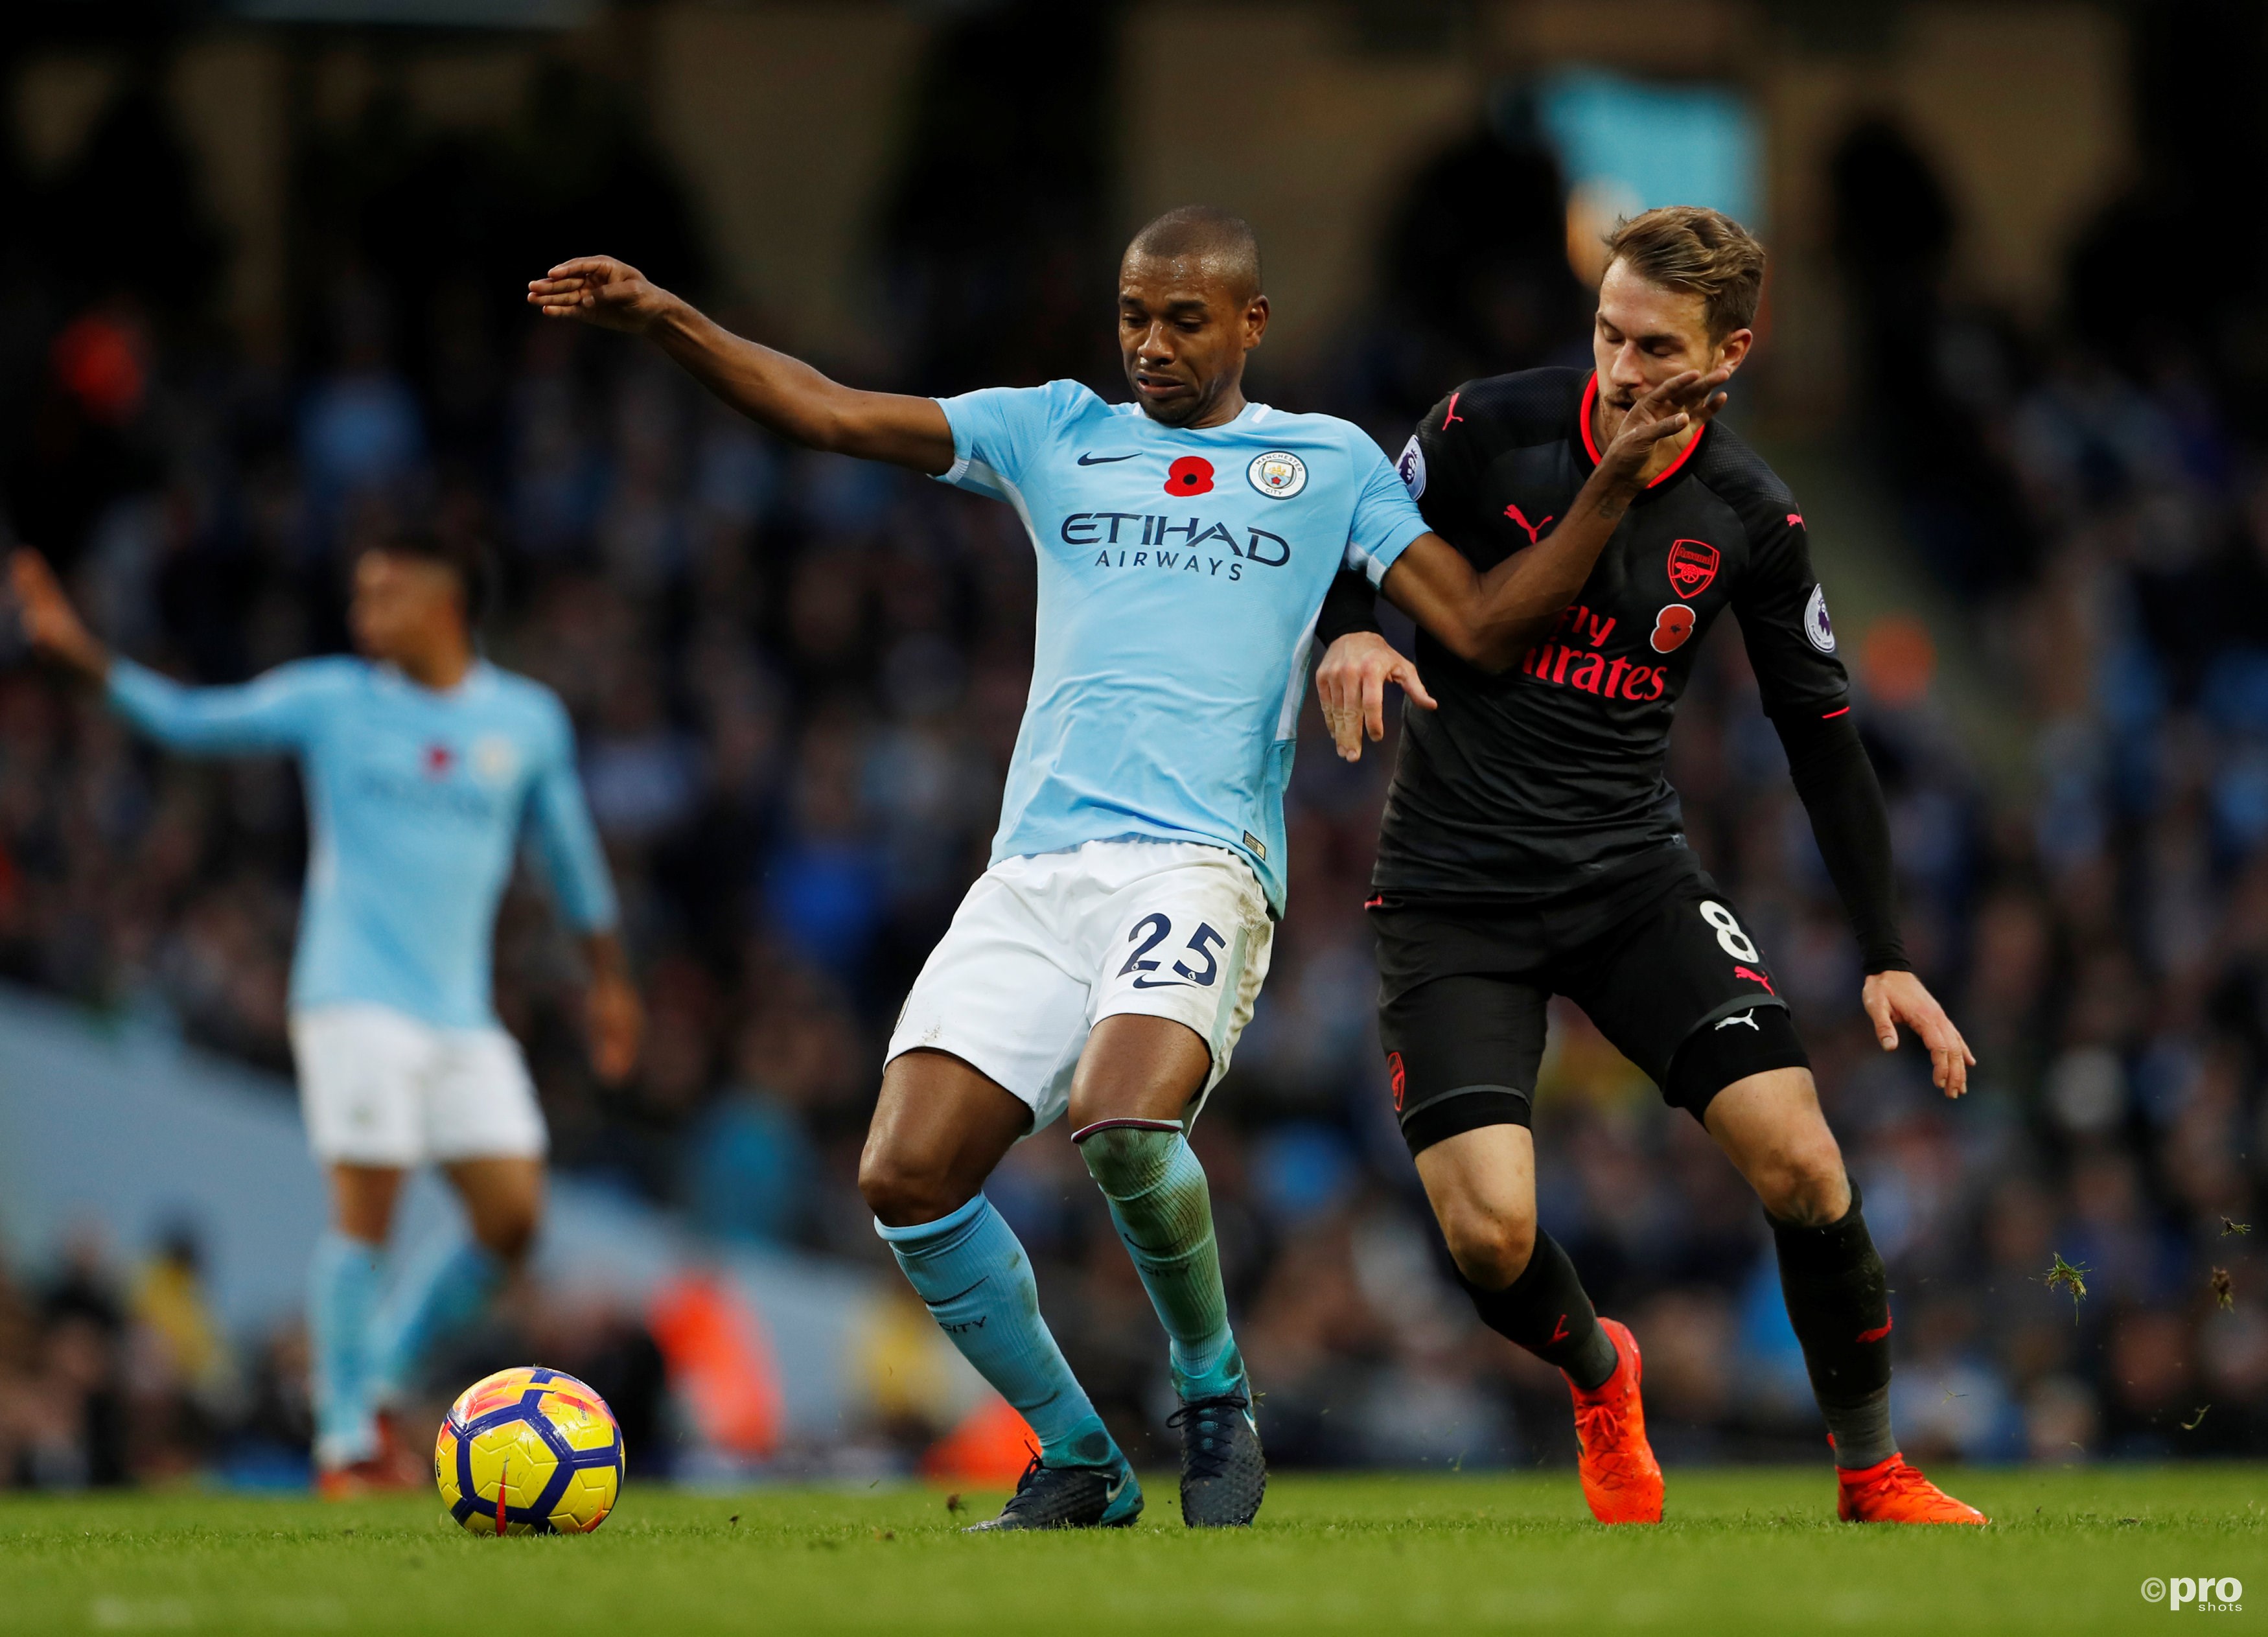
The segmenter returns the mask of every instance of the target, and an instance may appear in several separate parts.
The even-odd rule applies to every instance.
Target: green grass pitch
[[[1497,1476],[1279,1478],[1253,1531],[1196,1535],[1180,1526],[1169,1474],[1154,1478],[1142,1525],[1110,1533],[964,1537],[958,1525],[998,1506],[999,1494],[972,1494],[955,1517],[939,1491],[910,1486],[767,1488],[732,1496],[630,1486],[615,1516],[593,1537],[475,1539],[454,1530],[426,1496],[335,1505],[176,1492],[91,1499],[0,1499],[0,1633],[144,1630],[431,1633],[460,1637],[551,1637],[555,1633],[888,1632],[901,1633],[1204,1633],[1223,1631],[1771,1633],[1879,1630],[1916,1633],[2162,1630],[2169,1619],[2260,1629],[2268,1608],[2268,1471],[2257,1466],[1958,1472],[1948,1485],[1999,1520],[1986,1531],[1846,1526],[1835,1522],[1827,1470],[1672,1471],[1668,1522],[1658,1529],[1602,1530],[1587,1519],[1572,1472]],[[2146,1578],[2239,1577],[2241,1612],[2175,1611],[2142,1596]]]

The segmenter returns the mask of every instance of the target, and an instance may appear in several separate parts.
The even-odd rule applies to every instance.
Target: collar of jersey
[[[393,661],[372,662],[372,670],[385,684],[418,697],[444,704],[460,703],[486,687],[491,668],[485,659],[475,653],[465,675],[454,687],[445,690],[429,688],[415,681]]]
[[[1593,414],[1598,393],[1598,381],[1594,369],[1587,378],[1579,412],[1579,425],[1581,445],[1594,468],[1600,459],[1600,452],[1595,446],[1593,431]],[[1688,465],[1707,435],[1708,426],[1705,424],[1675,461],[1646,485],[1648,490],[1660,487]]]
[[[1167,436],[1193,436],[1204,437],[1237,432],[1270,407],[1259,402],[1248,400],[1243,409],[1230,421],[1215,426],[1201,428],[1169,426],[1149,417],[1138,402],[1128,402],[1111,407],[1128,413],[1147,429]]]

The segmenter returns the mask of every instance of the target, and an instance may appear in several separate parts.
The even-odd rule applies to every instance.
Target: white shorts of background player
[[[972,887],[909,992],[887,1048],[888,1058],[927,1047],[962,1058],[1031,1107],[1035,1132],[1065,1112],[1076,1066],[1090,1030],[1105,1016],[1155,1015],[1183,1023],[1208,1044],[1212,1060],[1206,1094],[1223,1076],[1264,980],[1274,929],[1263,890],[1251,868],[1229,849],[1201,844],[1122,840],[1090,842],[1072,850],[1007,859],[991,866]]]
[[[320,1161],[393,1169],[475,1158],[541,1157],[548,1147],[547,1130],[518,1042],[502,1028],[441,1029],[380,1005],[349,1003],[311,1007],[292,1014],[291,1036],[310,1146]]]

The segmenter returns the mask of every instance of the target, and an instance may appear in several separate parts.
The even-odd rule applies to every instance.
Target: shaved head
[[[1196,264],[1208,278],[1218,279],[1241,300],[1248,300],[1262,292],[1259,247],[1252,226],[1241,218],[1211,206],[1192,205],[1176,208],[1157,217],[1137,232],[1126,248],[1125,260],[1148,259]]]

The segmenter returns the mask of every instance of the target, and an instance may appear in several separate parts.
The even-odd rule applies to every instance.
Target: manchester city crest
[[[1274,499],[1288,498],[1297,495],[1303,490],[1307,480],[1307,469],[1300,457],[1287,451],[1273,450],[1256,455],[1248,467],[1248,477],[1253,488],[1263,495]]]

